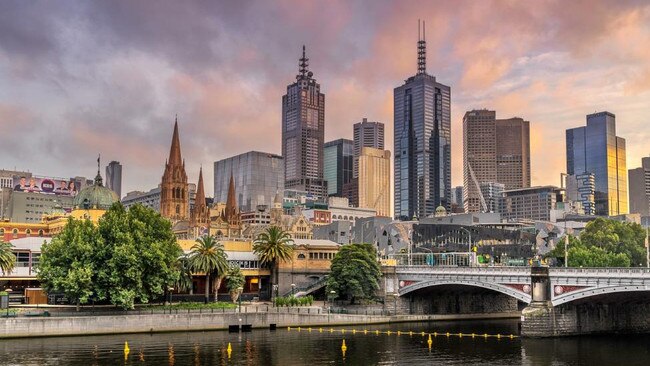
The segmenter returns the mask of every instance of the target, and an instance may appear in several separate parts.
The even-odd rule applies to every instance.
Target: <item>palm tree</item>
[[[205,273],[206,278],[205,295],[205,303],[209,302],[210,286],[210,277],[213,272],[218,278],[222,276],[227,272],[228,268],[227,256],[224,250],[223,245],[212,236],[206,235],[196,240],[196,244],[191,249],[191,256],[192,270]]]
[[[278,277],[278,271],[279,263],[291,260],[293,252],[293,241],[288,233],[276,226],[271,226],[261,233],[254,242],[253,250],[258,256],[262,265],[268,266],[271,270],[272,280],[271,282],[277,285]]]
[[[0,238],[0,270],[5,274],[10,273],[13,269],[15,265],[16,258],[14,254],[11,249],[13,246],[9,243],[5,242]]]
[[[177,263],[177,267],[179,271],[179,277],[175,284],[177,288],[181,291],[188,291],[191,295],[193,292],[192,269],[192,260],[186,255],[184,255],[179,258]]]

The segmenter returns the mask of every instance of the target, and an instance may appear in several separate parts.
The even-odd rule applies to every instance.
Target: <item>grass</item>
[[[184,310],[191,309],[234,309],[238,305],[231,302],[210,302],[206,304],[202,302],[182,302],[177,304],[169,305],[149,305],[143,308],[148,309],[179,309]]]

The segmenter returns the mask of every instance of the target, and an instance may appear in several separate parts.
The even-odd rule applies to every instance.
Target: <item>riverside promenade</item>
[[[252,328],[268,328],[273,324],[278,327],[324,327],[350,325],[381,324],[403,322],[456,320],[517,318],[521,313],[440,315],[374,315],[361,312],[354,314],[329,314],[318,308],[252,308],[242,307],[242,312],[230,310],[198,310],[136,311],[109,313],[54,314],[48,317],[16,317],[0,318],[0,338],[15,338],[139,333],[182,332],[195,331],[228,330],[230,326],[241,326],[246,325]]]

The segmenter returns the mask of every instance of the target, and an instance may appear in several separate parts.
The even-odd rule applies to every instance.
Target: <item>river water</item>
[[[323,329],[322,334],[317,328],[301,329],[256,330],[250,333],[206,332],[98,336],[0,340],[0,365],[7,365],[195,365],[433,365],[650,365],[650,335],[625,336],[621,335],[587,336],[552,339],[532,339],[510,338],[509,334],[517,334],[517,321],[481,321],[410,323],[376,326],[355,326]],[[428,347],[428,336],[422,336],[420,332],[438,332]],[[128,342],[130,351],[125,361],[124,342]],[[455,335],[446,336],[446,332],[464,333],[462,337]],[[347,349],[344,356],[341,348],[344,338]],[[486,333],[492,335],[502,334],[502,338],[482,336]],[[228,342],[231,346],[230,358],[227,351]],[[384,332],[377,335],[376,330]],[[354,335],[352,329],[358,330]],[[471,333],[477,334],[473,339]]]

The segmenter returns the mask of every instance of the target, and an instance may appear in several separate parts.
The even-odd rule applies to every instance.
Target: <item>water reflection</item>
[[[484,338],[482,334],[509,334],[517,332],[517,321],[470,321],[464,322],[414,323],[386,326],[368,326],[369,331],[364,333],[363,326],[354,327],[361,331],[353,332],[347,327],[345,334],[318,329],[296,331],[278,330],[274,332],[262,330],[241,334],[230,334],[226,332],[206,332],[52,338],[9,340],[0,341],[0,364],[15,365],[52,365],[56,364],[79,365],[228,365],[406,365],[432,364],[449,365],[479,364],[484,365],[609,365],[614,364],[645,365],[650,356],[650,335],[581,337],[537,340],[504,337]],[[447,332],[477,333],[476,337],[445,336]],[[125,362],[123,351],[126,340],[133,351]],[[421,332],[438,332],[430,341],[428,335],[422,336]],[[391,331],[391,335],[377,334],[374,330]],[[343,338],[346,346],[344,355],[342,348]],[[227,352],[231,344],[231,354]]]

